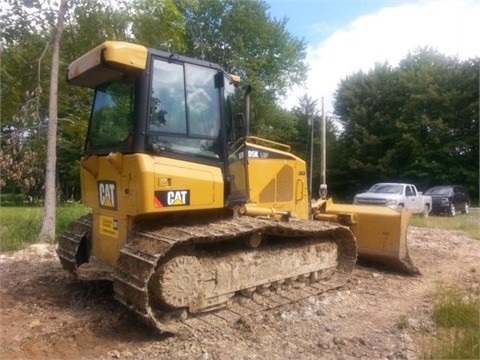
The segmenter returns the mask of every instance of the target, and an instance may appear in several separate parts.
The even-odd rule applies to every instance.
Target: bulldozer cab
[[[218,67],[178,56],[174,56],[150,49],[144,72],[139,72],[134,69],[126,68],[122,70],[122,76],[114,79],[107,79],[102,83],[95,86],[95,93],[85,150],[86,154],[107,154],[113,151],[173,154],[197,157],[206,161],[220,162],[226,159],[226,144],[227,136],[232,142],[233,131],[227,135],[227,131],[233,130],[232,101],[235,91],[235,86],[225,73]],[[135,134],[134,140],[127,138]]]
[[[243,163],[243,171],[236,170],[235,176],[231,176],[232,145],[242,141],[247,133],[248,124],[244,120],[244,101],[243,90],[238,86],[240,79],[224,72],[220,66],[210,63],[127,43],[107,41],[71,64],[67,76],[69,83],[94,88],[94,98],[84,150],[85,157],[112,157],[111,154],[123,155],[144,154],[202,165],[219,169],[223,178],[223,200],[215,203],[222,207],[235,203],[247,201],[246,163]],[[83,161],[82,166],[95,176],[98,172],[93,161]]]

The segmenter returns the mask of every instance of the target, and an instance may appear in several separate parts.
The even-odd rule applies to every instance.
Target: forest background
[[[80,200],[79,161],[82,155],[92,95],[91,91],[66,84],[65,75],[69,63],[105,40],[122,40],[218,63],[228,72],[240,75],[244,83],[252,85],[252,134],[291,145],[294,153],[305,159],[310,167],[310,141],[313,122],[313,197],[317,196],[320,183],[320,137],[321,99],[314,99],[307,93],[299,94],[298,105],[291,109],[285,109],[279,100],[291,88],[304,82],[308,74],[305,41],[291,35],[286,29],[287,19],[272,18],[266,2],[247,0],[126,0],[113,2],[101,0],[71,0],[65,18],[60,54],[60,73],[58,97],[58,111],[56,191],[58,201]],[[334,97],[334,113],[327,113],[327,180],[329,192],[336,200],[351,201],[355,193],[379,181],[402,181],[415,183],[421,191],[432,185],[451,183],[461,184],[467,187],[474,202],[478,203],[479,183],[479,91],[480,57],[464,60],[442,54],[432,48],[424,47],[409,53],[394,67],[387,63],[379,63],[370,71],[350,74],[340,82]],[[51,46],[55,31],[57,11],[54,2],[7,0],[1,12],[1,119],[0,182],[3,205],[16,200],[15,193],[31,199],[41,199],[44,195],[47,140]]]

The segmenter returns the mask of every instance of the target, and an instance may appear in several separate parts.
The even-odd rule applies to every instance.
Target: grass
[[[435,303],[433,313],[433,317],[435,325],[435,336],[423,342],[420,359],[480,359],[480,301],[480,290],[476,289],[471,291],[470,295],[464,294],[457,290],[439,288],[435,296]],[[460,214],[454,217],[442,216],[432,216],[425,218],[414,216],[410,224],[418,227],[435,228],[460,231],[464,232],[474,239],[480,240],[480,211],[476,209],[471,211],[468,215]]]
[[[20,249],[36,242],[36,238],[41,228],[41,224],[43,216],[43,207],[22,206],[17,207],[4,206],[0,208],[0,251],[11,251]],[[439,216],[431,216],[426,219],[417,215],[412,218],[411,225],[419,227],[434,228],[463,231],[471,237],[480,241],[480,212],[478,209],[472,210],[469,215],[460,214],[455,217]],[[60,205],[57,209],[57,234],[61,233],[68,225],[71,221],[84,215],[90,210],[79,204]]]
[[[436,293],[433,315],[435,326],[435,336],[423,342],[420,359],[480,359],[480,292],[477,287],[466,295],[457,290],[439,288]],[[472,209],[468,215],[460,214],[454,217],[442,216],[430,216],[426,219],[415,215],[412,219],[411,225],[419,227],[432,228],[461,231],[466,233],[473,239],[480,240],[480,210]],[[398,324],[405,325],[401,318]]]
[[[455,217],[441,216],[429,216],[427,219],[419,216],[412,216],[411,225],[414,226],[428,228],[436,228],[441,229],[462,231],[466,233],[471,237],[477,240],[480,240],[480,211],[477,209],[472,209],[469,214],[459,214]]]
[[[21,249],[31,244],[36,243],[38,235],[41,229],[43,218],[43,207],[28,207],[24,206],[18,207],[9,207],[0,207],[0,251],[12,251]],[[69,204],[57,207],[56,218],[56,224],[57,234],[63,232],[71,221],[88,213],[89,209],[79,204]]]
[[[431,338],[423,344],[421,359],[480,359],[480,314],[479,307],[480,303],[479,298],[480,292],[478,288],[469,295],[454,289],[442,290],[438,290],[435,296],[435,302],[433,316],[436,328],[435,338]]]

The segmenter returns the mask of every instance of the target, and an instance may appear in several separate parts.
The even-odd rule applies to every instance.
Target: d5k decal
[[[170,191],[155,191],[155,207],[161,208],[164,207],[177,206],[181,206],[190,205],[190,190],[174,190]]]
[[[97,181],[98,189],[99,207],[112,210],[117,210],[117,192],[116,183],[112,181]]]

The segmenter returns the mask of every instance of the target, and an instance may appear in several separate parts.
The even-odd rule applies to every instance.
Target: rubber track
[[[203,327],[211,328],[214,323],[223,326],[234,323],[244,317],[255,313],[287,304],[344,285],[350,277],[356,260],[356,245],[354,237],[348,228],[318,221],[291,221],[285,222],[262,218],[240,217],[210,223],[202,225],[165,227],[158,230],[137,229],[136,233],[120,251],[120,255],[113,275],[115,295],[116,299],[136,314],[141,321],[160,332],[179,333],[201,331]],[[249,297],[238,295],[224,308],[201,314],[189,315],[185,311],[173,313],[163,312],[150,306],[148,283],[157,266],[169,256],[169,252],[182,245],[231,241],[235,241],[256,232],[277,236],[292,238],[310,236],[337,242],[340,256],[337,269],[328,281],[309,283],[298,281],[287,287],[261,292],[257,291]]]

